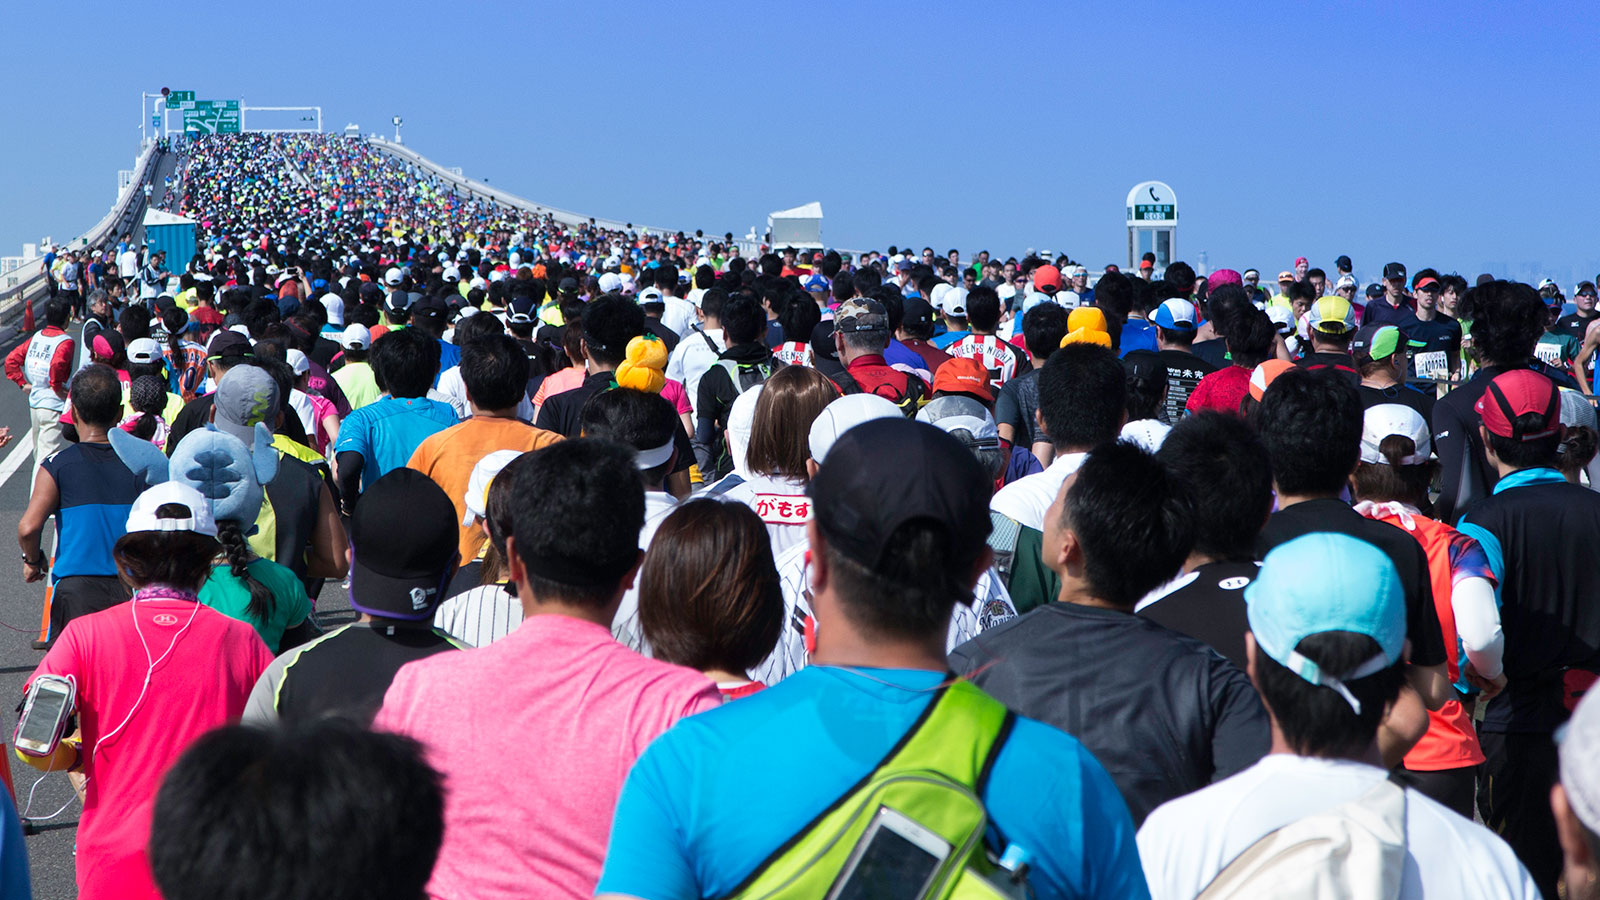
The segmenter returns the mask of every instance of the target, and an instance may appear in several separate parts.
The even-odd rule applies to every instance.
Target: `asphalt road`
[[[82,809],[63,773],[42,775],[16,759],[9,746],[16,722],[15,706],[20,702],[25,681],[44,655],[30,647],[37,635],[44,595],[44,583],[24,584],[19,551],[12,542],[10,552],[0,552],[0,708],[8,711],[0,716],[0,739],[8,745],[5,754],[15,788],[18,811],[33,823],[26,840],[31,868],[34,897],[40,900],[66,900],[77,897],[74,875],[74,841]],[[28,501],[32,461],[26,395],[9,382],[0,381],[0,426],[9,427],[14,438],[11,444],[0,450],[0,475],[12,473],[0,483],[0,519],[10,526],[11,535]],[[343,591],[335,581],[324,588],[316,604],[318,622],[332,628],[354,619]],[[0,333],[0,354],[7,352],[22,339],[9,324]]]

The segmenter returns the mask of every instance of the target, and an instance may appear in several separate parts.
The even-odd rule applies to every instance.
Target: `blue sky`
[[[164,0],[132,5],[85,0],[62,23],[59,4],[16,4],[3,15],[10,40],[0,70],[14,103],[0,148],[0,254],[43,235],[67,238],[96,221],[111,203],[116,169],[128,167],[137,151],[137,93],[166,86],[259,105],[321,104],[330,130],[352,122],[388,133],[391,115],[405,116],[405,142],[425,155],[531,199],[588,214],[741,236],[772,210],[821,200],[827,244],[854,248],[906,244],[1006,254],[1044,246],[1094,265],[1123,261],[1123,198],[1134,182],[1157,178],[1180,196],[1179,257],[1207,252],[1211,266],[1286,268],[1302,253],[1331,271],[1333,256],[1348,252],[1369,276],[1389,258],[1476,274],[1489,262],[1535,262],[1559,277],[1600,268],[1591,224],[1599,195],[1594,150],[1600,129],[1590,97],[1597,19],[1584,4],[1352,3],[1319,7],[1274,3],[1012,3],[613,4],[276,2],[243,20]]]

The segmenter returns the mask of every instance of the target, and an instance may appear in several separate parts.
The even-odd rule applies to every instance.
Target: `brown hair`
[[[840,395],[831,381],[815,369],[801,366],[787,366],[778,370],[767,380],[757,401],[746,457],[748,468],[754,473],[807,479],[806,461],[809,457],[808,435],[812,423],[825,407]]]
[[[206,535],[187,531],[141,531],[124,534],[113,546],[114,561],[123,579],[136,590],[151,585],[161,585],[197,593],[212,571],[214,559],[221,548],[215,539]],[[190,513],[187,507],[176,504],[165,504],[157,509],[157,516],[163,518],[186,518]]]
[[[1419,464],[1403,465],[1398,461],[1417,452],[1413,439],[1402,435],[1388,435],[1379,443],[1379,452],[1386,458],[1384,463],[1360,463],[1355,472],[1355,499],[1379,502],[1396,501],[1407,503],[1427,513],[1431,508],[1428,492],[1439,464],[1433,461]]]
[[[657,659],[703,671],[718,669],[739,673],[754,667],[771,654],[780,636],[785,611],[767,529],[758,516],[745,505],[706,499],[685,502],[660,525],[644,558],[639,577],[639,614],[641,627]]]

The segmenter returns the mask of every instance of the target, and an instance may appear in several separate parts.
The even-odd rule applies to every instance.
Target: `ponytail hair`
[[[1378,448],[1385,461],[1380,463],[1359,463],[1355,475],[1355,492],[1358,500],[1371,500],[1376,502],[1397,501],[1415,506],[1425,515],[1432,514],[1428,493],[1439,464],[1434,461],[1406,465],[1402,461],[1418,452],[1415,442],[1405,435],[1392,434],[1383,438]]]
[[[237,520],[223,520],[218,522],[218,539],[232,574],[246,585],[250,593],[250,599],[247,608],[247,614],[258,622],[267,623],[275,611],[276,603],[270,589],[250,575],[247,566],[253,559],[240,524]]]

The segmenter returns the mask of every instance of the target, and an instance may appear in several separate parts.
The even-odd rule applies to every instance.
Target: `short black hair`
[[[1227,319],[1237,312],[1254,307],[1248,295],[1242,286],[1229,284],[1220,286],[1208,292],[1206,305],[1210,318],[1218,332],[1223,331]]]
[[[377,385],[394,398],[423,398],[432,386],[439,371],[441,348],[438,340],[412,328],[390,329],[372,344],[370,362]]]
[[[998,326],[1001,312],[1000,300],[994,288],[981,286],[974,288],[968,293],[965,304],[968,322],[972,329],[986,333],[993,333]]]
[[[720,324],[729,296],[727,291],[722,288],[713,287],[705,289],[702,294],[699,305],[702,312],[707,318],[716,319]]]
[[[1523,469],[1543,467],[1556,467],[1563,435],[1558,431],[1542,438],[1524,441],[1502,436],[1486,429],[1488,436],[1488,444],[1503,463],[1516,469]],[[1524,433],[1534,433],[1550,425],[1541,413],[1529,412],[1516,417],[1514,424]]]
[[[1259,435],[1242,419],[1218,412],[1205,412],[1182,419],[1167,435],[1156,457],[1187,485],[1193,500],[1196,531],[1194,551],[1224,560],[1244,561],[1254,558],[1255,543],[1273,503],[1272,480],[1269,454]]]
[[[641,336],[645,330],[645,314],[638,304],[617,294],[606,294],[592,300],[585,306],[582,316],[582,333],[590,354],[597,362],[615,367],[625,359],[627,345],[635,337]]]
[[[467,343],[462,350],[460,362],[460,373],[470,401],[479,408],[485,410],[503,410],[515,407],[526,397],[529,374],[529,363],[526,353],[515,339],[502,333],[475,338]]]
[[[330,717],[287,728],[234,725],[212,730],[191,744],[167,773],[156,796],[150,828],[149,861],[154,880],[167,900],[208,900],[218,897],[258,900],[314,896],[345,900],[422,897],[443,838],[443,778],[425,762],[421,746],[408,737],[370,730],[348,721]],[[342,853],[323,852],[336,844]]]
[[[1473,322],[1471,334],[1474,346],[1484,364],[1506,366],[1518,365],[1531,359],[1540,336],[1544,331],[1547,318],[1546,304],[1534,288],[1524,283],[1496,280],[1470,288],[1462,298],[1458,311],[1461,316]]]
[[[1268,314],[1252,307],[1239,310],[1223,323],[1223,333],[1233,364],[1252,368],[1271,357],[1277,336],[1276,328]]]
[[[1335,494],[1342,488],[1358,463],[1363,425],[1363,412],[1360,397],[1354,386],[1331,369],[1316,371],[1291,367],[1280,374],[1268,388],[1256,413],[1256,424],[1269,457],[1278,492],[1288,494]]]
[[[72,309],[70,301],[63,297],[58,297],[51,298],[45,305],[44,314],[45,326],[64,328],[70,319]]]
[[[587,400],[580,411],[580,428],[582,436],[600,439],[626,446],[636,451],[652,450],[674,440],[680,423],[672,403],[657,393],[620,387],[596,393]],[[670,459],[640,473],[645,484],[658,484],[666,475],[674,460]]]
[[[75,419],[79,424],[107,428],[115,427],[122,417],[123,403],[121,383],[115,371],[106,365],[97,363],[87,366],[74,375],[69,384],[69,399],[75,414]]]
[[[1061,341],[1069,331],[1068,325],[1070,314],[1067,309],[1054,302],[1040,302],[1024,314],[1022,323],[1024,338],[1028,351],[1037,360],[1047,360],[1060,346]]]
[[[721,321],[728,346],[756,342],[764,334],[766,319],[765,313],[757,301],[743,291],[730,296],[722,311]]]
[[[1332,757],[1357,756],[1370,746],[1389,705],[1396,699],[1404,682],[1404,664],[1399,662],[1363,678],[1344,681],[1346,688],[1362,705],[1358,715],[1341,695],[1330,688],[1309,683],[1273,659],[1258,647],[1255,654],[1256,683],[1262,700],[1269,710],[1288,744],[1298,755]],[[1349,672],[1381,652],[1378,643],[1368,635],[1337,631],[1308,635],[1295,649],[1334,678]]]
[[[1286,294],[1291,301],[1298,299],[1314,302],[1317,298],[1316,290],[1307,279],[1289,284]]]
[[[779,316],[779,321],[783,329],[785,341],[808,343],[812,333],[821,320],[821,313],[816,303],[808,297],[798,298],[787,306]]]
[[[1126,384],[1125,371],[1115,354],[1109,349],[1086,343],[1073,343],[1058,350],[1050,356],[1039,375],[1039,410],[1046,433],[1059,453],[1067,448],[1088,449],[1116,438],[1125,418]]]
[[[517,555],[528,568],[529,586],[537,599],[602,609],[611,601],[622,579],[639,560],[638,537],[644,521],[644,491],[634,463],[635,449],[611,442],[586,437],[558,442],[534,452],[517,476],[512,535]]]
[[[1178,292],[1174,296],[1186,297],[1192,292],[1196,279],[1196,273],[1190,265],[1182,261],[1175,261],[1167,266],[1163,275],[1163,281],[1174,290]],[[1096,293],[1098,297],[1098,287]]]
[[[1100,445],[1084,459],[1062,507],[1063,525],[1072,529],[1082,547],[1086,577],[1096,598],[1131,611],[1140,598],[1178,574],[1196,538],[1192,505],[1186,484],[1140,446],[1124,440]]]

